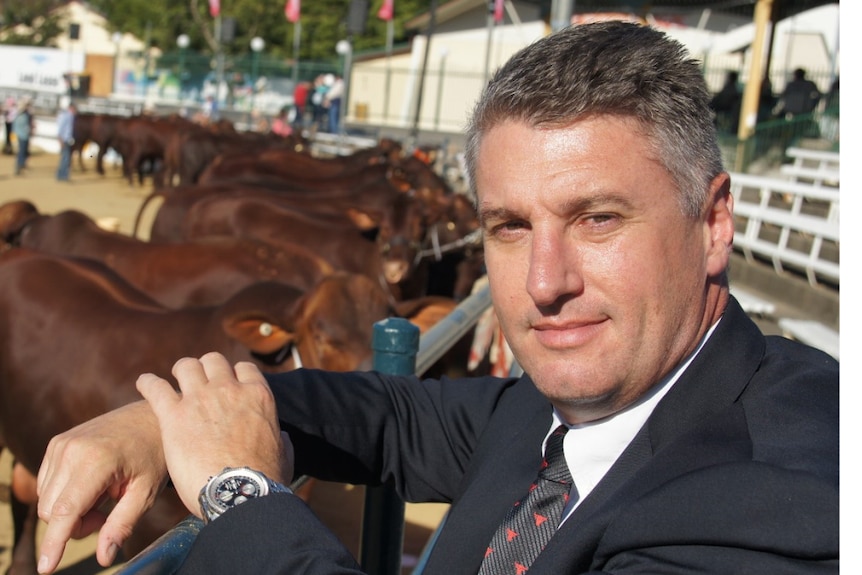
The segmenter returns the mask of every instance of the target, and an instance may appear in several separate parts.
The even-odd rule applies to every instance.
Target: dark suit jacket
[[[565,523],[531,567],[530,575],[592,573],[750,573],[755,574],[838,573],[838,364],[824,353],[779,337],[764,337],[734,300],[706,346],[661,402],[622,456]],[[407,501],[443,501],[453,505],[424,573],[431,575],[476,574],[490,538],[512,503],[524,493],[537,472],[541,442],[551,423],[552,409],[528,378],[419,381],[370,373],[337,374],[305,371],[269,376],[283,424],[295,442],[298,472],[352,484],[390,482]],[[295,496],[275,495],[238,506],[203,529],[184,566],[183,573],[258,573],[327,574],[360,572],[352,557]]]

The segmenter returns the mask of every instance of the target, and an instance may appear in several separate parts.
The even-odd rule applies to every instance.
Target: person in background
[[[836,77],[832,82],[830,88],[825,97],[825,107],[824,111],[837,116],[840,108],[840,77]]]
[[[19,108],[12,123],[12,128],[16,138],[18,147],[16,160],[15,175],[20,175],[23,170],[27,168],[27,163],[30,153],[29,146],[31,136],[34,130],[34,120],[32,112],[32,106],[29,100],[26,99],[19,102]]]
[[[207,95],[201,109],[201,123],[205,124],[212,124],[219,120],[219,112],[218,103],[213,95]]]
[[[778,98],[773,93],[771,81],[767,75],[762,80],[758,104],[758,111],[757,122],[765,122],[774,119],[774,109]]]
[[[783,118],[788,121],[785,129],[783,146],[787,148],[798,136],[815,138],[820,137],[818,122],[811,116],[821,99],[822,95],[816,84],[806,77],[806,71],[802,68],[796,68],[793,73],[793,79],[787,83],[780,99],[778,117]]]
[[[295,114],[293,122],[295,129],[300,131],[306,127],[306,115],[307,103],[311,86],[310,82],[304,81],[299,81],[296,86],[293,93]]]
[[[270,123],[264,114],[256,108],[251,111],[250,126],[251,131],[264,134],[271,131]]]
[[[310,96],[312,107],[312,121],[316,130],[323,131],[328,131],[327,126],[327,112],[324,106],[324,99],[329,87],[327,83],[328,75],[320,74],[315,78],[313,91]]]
[[[323,106],[327,109],[328,121],[328,126],[327,130],[331,133],[340,133],[342,120],[341,116],[342,102],[344,92],[344,80],[338,75],[327,75],[327,76],[327,83],[329,87],[324,97]]]
[[[710,106],[715,113],[717,128],[721,131],[733,134],[737,133],[742,97],[742,93],[739,86],[739,74],[735,71],[728,71],[726,77],[725,82],[720,91],[715,94],[710,102]]]
[[[793,79],[787,84],[781,97],[780,110],[779,115],[789,119],[801,114],[809,114],[813,112],[819,102],[822,95],[819,89],[815,83],[806,77],[806,71],[802,68],[796,68],[793,73]]]
[[[172,371],[175,387],[161,374],[141,374],[136,386],[144,398],[70,430],[50,441],[38,477],[39,517],[46,522],[38,571],[53,572],[67,539],[100,529],[96,558],[107,566],[157,492],[170,481],[189,510],[206,521],[178,572],[182,575],[221,573],[357,574],[363,572],[350,552],[286,483],[299,473],[343,483],[392,486],[406,502],[448,502],[450,509],[425,564],[424,575],[579,574],[834,574],[839,572],[839,364],[826,353],[782,337],[764,335],[730,292],[728,272],[734,233],[734,205],[699,61],[665,33],[645,25],[610,20],[567,27],[520,50],[488,81],[468,123],[465,152],[468,180],[475,195],[494,310],[524,376],[426,379],[367,371],[341,372],[305,369],[263,375],[252,362],[230,363],[218,353],[177,360]],[[107,516],[100,513],[106,498],[116,501]]]
[[[826,139],[834,143],[838,142],[840,138],[840,79],[837,75],[830,86],[829,90],[823,98],[824,102],[823,114],[820,119],[819,127],[821,136]]]
[[[66,107],[59,112],[57,119],[58,138],[60,145],[60,156],[59,165],[56,174],[57,181],[70,181],[70,173],[72,150],[75,143],[74,136],[74,124],[77,111],[76,104],[70,101]]]
[[[3,147],[3,155],[13,155],[13,148],[11,138],[13,132],[12,125],[17,112],[15,99],[10,96],[5,99],[2,112],[4,117],[5,131],[5,141]]]
[[[272,123],[270,130],[273,133],[283,137],[291,135],[293,131],[291,124],[288,118],[288,109],[286,105],[280,109],[278,114]]]

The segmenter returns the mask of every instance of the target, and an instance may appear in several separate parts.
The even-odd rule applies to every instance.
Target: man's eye
[[[616,220],[617,216],[613,214],[607,213],[600,213],[598,214],[591,214],[585,217],[586,222],[593,225],[598,225],[607,223]]]
[[[492,235],[504,235],[516,232],[526,227],[525,223],[521,221],[512,220],[514,221],[508,221],[493,225],[489,228]]]

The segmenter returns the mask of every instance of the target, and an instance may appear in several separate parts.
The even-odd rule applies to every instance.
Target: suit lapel
[[[732,298],[722,321],[697,357],[658,405],[644,426],[597,486],[569,518],[529,570],[533,575],[586,571],[590,568],[598,542],[607,526],[627,503],[650,487],[639,482],[658,452],[719,411],[728,408],[741,395],[759,364],[765,349],[764,337]],[[463,495],[454,504],[447,521],[447,527],[441,535],[429,560],[427,572],[448,575],[476,573],[482,560],[481,554],[507,511],[534,479],[541,456],[541,442],[551,425],[551,408],[528,379],[519,383],[521,390],[502,402],[484,435],[488,439],[475,451],[473,468],[465,475]],[[652,470],[651,485],[666,475],[660,470]],[[735,457],[739,453],[732,448],[718,457]]]
[[[525,378],[517,384],[521,388],[496,410],[505,416],[493,418],[483,436],[486,440],[477,447],[472,460],[477,463],[465,474],[463,493],[453,504],[446,521],[446,528],[441,534],[429,559],[427,572],[451,575],[458,573],[477,573],[484,551],[505,515],[515,502],[522,497],[536,476],[541,459],[542,440],[550,428],[552,417],[551,406],[538,392],[530,381]]]
[[[765,350],[765,341],[760,331],[745,314],[735,300],[731,300],[722,320],[708,342],[685,372],[661,401],[643,427],[600,482],[568,519],[530,569],[531,575],[552,574],[590,569],[597,542],[610,521],[631,501],[671,472],[670,466],[649,475],[653,479],[648,482],[642,473],[662,449],[717,413],[730,407],[742,393],[759,365]],[[714,454],[721,459],[740,456],[739,441],[730,446],[731,440],[747,438],[728,437],[728,451]],[[688,465],[686,461],[670,460],[672,465]],[[734,427],[727,421],[727,425],[738,431],[744,424]],[[724,358],[735,358],[731,364]]]

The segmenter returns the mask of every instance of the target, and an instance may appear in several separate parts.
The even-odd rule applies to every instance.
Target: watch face
[[[234,469],[218,475],[208,484],[206,495],[210,503],[221,513],[252,498],[263,496],[268,493],[268,485],[265,478],[247,469]]]

